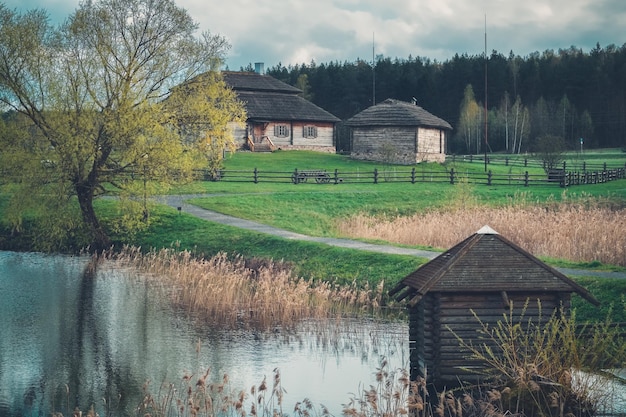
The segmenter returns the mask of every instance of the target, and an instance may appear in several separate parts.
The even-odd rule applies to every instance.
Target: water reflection
[[[198,374],[209,368],[214,379],[219,381],[226,372],[233,389],[245,389],[259,384],[266,375],[270,379],[274,368],[280,368],[283,386],[287,391],[285,402],[290,405],[307,397],[316,404],[324,403],[334,415],[341,415],[341,404],[347,402],[351,393],[374,382],[373,373],[381,357],[388,357],[394,367],[405,367],[408,360],[408,340],[406,323],[354,319],[323,328],[314,322],[304,323],[295,333],[266,335],[245,331],[219,331],[192,321],[160,302],[157,293],[133,273],[104,264],[95,269],[88,258],[0,252],[0,318],[3,324],[0,340],[0,415],[49,415],[53,409],[67,415],[76,405],[85,411],[92,403],[100,414],[132,414],[142,395],[142,384],[149,379],[155,387],[165,381],[178,382],[186,371]]]

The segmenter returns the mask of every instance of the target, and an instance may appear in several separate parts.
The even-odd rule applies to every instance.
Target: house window
[[[289,126],[285,124],[274,125],[274,136],[279,137],[288,137],[289,135]]]
[[[303,126],[303,137],[306,138],[316,138],[317,136],[317,126]]]

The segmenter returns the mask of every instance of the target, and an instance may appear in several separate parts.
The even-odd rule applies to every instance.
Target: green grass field
[[[421,211],[441,209],[471,199],[479,204],[494,205],[507,204],[513,200],[524,200],[531,203],[549,200],[573,199],[579,196],[593,196],[609,200],[620,206],[626,205],[626,180],[607,183],[572,187],[565,190],[554,184],[530,187],[516,186],[496,186],[419,182],[414,184],[381,181],[377,184],[315,184],[229,182],[225,181],[194,183],[177,191],[181,193],[209,193],[212,197],[192,199],[193,203],[205,208],[310,235],[340,237],[335,229],[336,220],[359,213],[392,216],[410,215]],[[193,247],[201,253],[213,253],[219,250],[251,256],[265,257],[292,262],[299,274],[316,279],[338,279],[342,282],[365,281],[374,284],[383,278],[391,285],[426,261],[408,257],[364,253],[301,242],[286,241],[217,225],[202,224],[193,219],[187,219],[188,225],[170,237],[169,242],[179,241],[183,247]],[[237,153],[225,160],[226,170],[244,170],[291,171],[295,169],[319,169],[347,171],[368,171],[388,169],[409,169],[405,167],[389,167],[379,163],[352,160],[346,156],[309,152],[277,152],[269,154]],[[619,295],[626,292],[626,281],[589,278],[580,278],[603,303],[603,310],[597,310],[574,297],[574,307],[580,308],[582,319],[604,314],[609,305],[621,307]],[[612,166],[619,166],[626,161],[626,155],[617,149],[587,155],[590,161],[605,161]],[[578,264],[561,260],[545,259],[550,265],[596,269],[607,269],[606,265]],[[454,168],[460,170],[485,170],[481,162],[454,162]],[[415,168],[419,171],[444,171],[452,165],[426,164]],[[501,164],[490,164],[489,168],[501,173],[510,172],[511,168]],[[615,309],[618,321],[626,321],[624,307]],[[157,233],[151,244],[162,238]],[[533,172],[544,172],[539,167]]]
[[[219,181],[215,182],[201,181],[179,187],[172,191],[180,194],[201,193],[211,197],[194,199],[193,203],[206,208],[302,233],[319,236],[339,236],[335,226],[338,219],[361,213],[393,217],[464,204],[468,201],[478,204],[503,205],[515,200],[523,200],[532,203],[581,196],[593,196],[608,200],[619,206],[626,206],[626,179],[602,184],[579,186],[563,189],[554,184],[530,187],[475,184],[420,182],[414,184],[390,182],[347,184],[319,184],[265,183]],[[330,247],[314,243],[286,240],[203,221],[165,206],[154,206],[152,210],[152,222],[148,228],[133,235],[110,232],[117,245],[129,244],[149,248],[173,247],[190,250],[199,255],[210,256],[220,252],[252,258],[269,258],[291,264],[298,275],[312,279],[335,280],[343,284],[354,282],[376,284],[382,280],[391,286],[423,263],[425,259],[363,252]],[[237,153],[225,159],[226,170],[260,170],[291,171],[295,169],[317,169],[353,171],[365,171],[408,168],[354,160],[344,156],[301,151],[282,152],[264,154]],[[599,284],[592,285],[594,294],[607,305],[620,303],[619,295],[626,292],[626,281],[607,283],[601,279]],[[618,165],[626,162],[626,154],[616,151],[603,151],[596,154],[586,153],[586,158]],[[99,200],[96,206],[106,225],[118,215],[116,202],[109,200]],[[545,260],[554,266],[606,269],[605,265],[579,265],[561,260]],[[454,168],[460,170],[484,170],[480,162],[454,162]],[[445,171],[450,165],[427,164],[415,166],[418,171]],[[511,168],[500,164],[488,165],[496,172],[508,172]],[[0,193],[0,214],[5,206],[7,195]],[[27,246],[27,237],[18,249],[24,250]],[[594,312],[584,312],[589,317]]]
[[[394,216],[409,215],[422,211],[448,207],[452,204],[463,204],[463,199],[470,199],[478,204],[499,205],[522,199],[532,202],[589,196],[602,197],[626,206],[626,181],[618,181],[592,185],[574,186],[564,189],[555,184],[548,184],[525,187],[519,184],[514,186],[473,184],[451,184],[444,182],[418,182],[414,184],[403,182],[320,184],[309,182],[302,184],[262,182],[258,183],[218,181],[197,183],[178,190],[182,193],[210,193],[212,197],[195,199],[191,202],[201,207],[302,233],[320,236],[337,236],[334,227],[336,219],[359,213]],[[398,169],[407,170],[411,167],[386,167],[382,164],[352,160],[346,156],[308,152],[295,152],[291,151],[262,154],[238,153],[225,160],[225,169],[230,170],[292,171],[296,169],[317,169],[370,172],[374,169]],[[626,154],[606,151],[597,153],[611,159],[611,167],[626,162]],[[454,166],[457,171],[483,169],[481,163],[455,162]],[[415,169],[431,172],[448,170],[452,164],[441,165],[429,163]],[[508,173],[510,168],[500,164],[488,167],[499,173]],[[535,167],[535,173],[543,170]]]

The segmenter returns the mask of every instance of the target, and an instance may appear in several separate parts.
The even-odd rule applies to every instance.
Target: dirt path
[[[256,222],[222,214],[186,203],[185,201],[193,198],[208,197],[207,193],[196,195],[164,196],[158,201],[205,220],[258,232],[287,239],[315,242],[340,247],[382,253],[414,256],[429,259],[437,257],[441,252],[399,247],[390,245],[373,244],[347,239],[308,236]],[[567,276],[592,276],[596,277],[626,279],[626,273],[585,270],[566,268],[555,268]]]

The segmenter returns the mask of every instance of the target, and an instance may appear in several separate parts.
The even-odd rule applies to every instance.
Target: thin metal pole
[[[376,105],[375,90],[375,39],[375,34],[373,31],[372,42],[372,93],[372,105]]]
[[[488,108],[487,99],[488,95],[487,84],[487,70],[488,66],[487,45],[487,19],[485,13],[485,32],[484,36],[485,48],[485,81],[484,114],[484,158],[485,172],[487,172],[487,159],[488,137]]]

